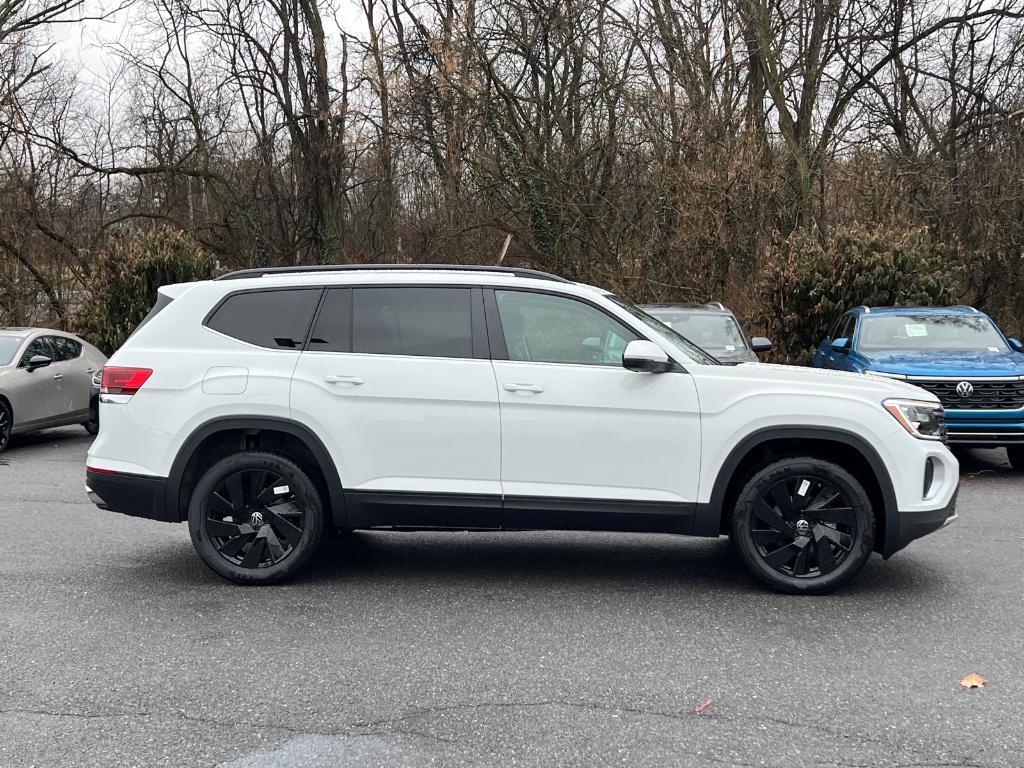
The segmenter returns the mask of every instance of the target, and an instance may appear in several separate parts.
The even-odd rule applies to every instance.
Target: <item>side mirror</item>
[[[33,372],[34,370],[48,366],[52,363],[51,358],[43,355],[35,355],[30,358],[26,367],[29,372]]]
[[[753,337],[751,340],[751,350],[756,353],[760,353],[770,351],[773,347],[772,341],[765,337]]]
[[[1015,338],[1009,338],[1008,342],[1012,349],[1017,352],[1024,352],[1024,344],[1019,340]]]
[[[635,340],[628,343],[624,350],[622,364],[626,369],[637,372],[652,373],[661,373],[671,370],[674,366],[665,351],[652,342],[644,340]]]
[[[847,337],[840,337],[831,341],[831,349],[837,352],[845,354],[849,352],[851,347],[851,340]]]

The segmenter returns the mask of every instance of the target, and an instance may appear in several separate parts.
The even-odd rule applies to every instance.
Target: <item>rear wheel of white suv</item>
[[[757,471],[748,479],[738,496],[731,527],[731,539],[750,571],[776,590],[796,594],[813,594],[829,592],[849,582],[860,570],[871,554],[874,535],[874,517],[870,499],[863,487],[848,471],[831,462],[809,457],[794,457],[780,460]]]
[[[203,474],[192,493],[188,516],[189,529],[196,552],[210,568],[225,578],[244,584],[269,584],[286,578],[302,567],[317,550],[324,534],[324,515],[322,502],[316,486],[299,465],[284,456],[264,451],[244,451],[221,459]]]

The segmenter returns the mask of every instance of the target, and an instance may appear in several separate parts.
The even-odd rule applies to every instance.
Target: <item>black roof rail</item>
[[[531,269],[511,267],[482,265],[414,264],[364,264],[318,265],[274,267],[243,269],[227,273],[216,278],[216,280],[230,280],[277,275],[302,274],[328,272],[363,271],[416,271],[425,270],[481,272],[506,274],[520,277],[568,283],[573,281],[545,272]]]

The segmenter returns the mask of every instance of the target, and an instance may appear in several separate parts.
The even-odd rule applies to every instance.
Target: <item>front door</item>
[[[306,350],[301,354],[293,375],[290,399],[293,419],[316,427],[336,463],[345,492],[348,526],[384,525],[498,527],[501,498],[499,474],[500,427],[496,384],[487,349],[481,289],[468,287],[422,286],[398,287],[380,286],[330,289],[325,296]]]
[[[631,372],[621,366],[625,344],[641,336],[595,305],[573,297],[533,291],[497,289],[486,294],[501,414],[501,479],[505,496],[502,525],[512,527],[690,531],[697,495],[700,448],[700,419],[696,388],[690,374],[679,372],[654,374]]]
[[[9,386],[16,427],[20,429],[27,427],[41,427],[54,420],[63,411],[58,386],[61,374],[55,370],[53,362],[48,366],[29,371],[28,361],[34,356],[43,356],[55,360],[56,354],[50,336],[39,336],[32,340],[22,353],[17,371],[12,374]]]

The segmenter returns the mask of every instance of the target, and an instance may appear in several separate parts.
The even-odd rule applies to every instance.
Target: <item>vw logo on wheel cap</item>
[[[254,511],[251,515],[250,520],[250,524],[255,527],[260,526],[264,523],[264,517],[262,513],[258,511]]]
[[[974,388],[971,382],[967,381],[962,381],[957,384],[956,389],[957,394],[962,398],[970,397],[974,393]]]

